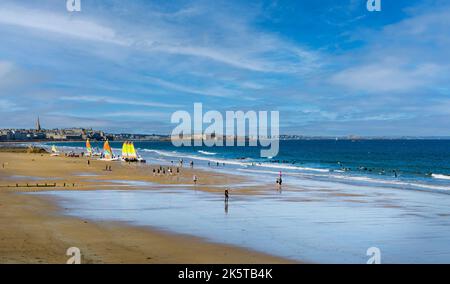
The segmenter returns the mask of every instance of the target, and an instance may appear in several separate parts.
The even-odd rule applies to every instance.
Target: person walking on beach
[[[193,168],[194,166],[194,162],[192,160],[190,163],[190,167]]]
[[[193,181],[196,186],[197,182],[198,179],[196,175],[193,176]]]
[[[90,161],[89,158],[87,162],[88,166],[90,165]]]
[[[227,188],[224,193],[225,195],[225,203],[228,203],[229,197],[229,192]]]
[[[279,189],[281,189],[282,181],[282,174],[280,170],[279,175],[279,176],[276,180],[277,185],[278,184]]]

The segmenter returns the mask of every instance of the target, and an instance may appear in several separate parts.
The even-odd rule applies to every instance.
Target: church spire
[[[41,128],[39,116],[38,115],[36,125],[36,129],[37,131],[41,131]]]

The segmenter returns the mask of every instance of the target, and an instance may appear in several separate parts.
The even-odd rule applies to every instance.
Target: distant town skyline
[[[4,1],[0,2],[0,128],[33,128],[39,115],[41,127],[48,129],[78,127],[99,129],[113,133],[149,133],[170,134],[175,125],[170,123],[170,115],[177,110],[192,111],[194,102],[202,102],[206,111],[249,110],[278,110],[280,114],[280,133],[310,136],[450,136],[450,54],[448,50],[450,23],[450,2],[438,0],[383,1],[381,12],[368,12],[365,0],[321,1],[169,1],[82,1],[82,11],[69,13],[64,1],[51,0],[33,1]]]

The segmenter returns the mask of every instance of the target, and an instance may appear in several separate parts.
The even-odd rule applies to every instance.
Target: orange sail
[[[86,142],[86,148],[89,155],[92,155],[92,149],[89,139],[87,139]]]
[[[112,156],[112,150],[109,144],[108,140],[106,140],[104,144],[103,149],[104,158],[106,159],[110,159],[114,158]]]

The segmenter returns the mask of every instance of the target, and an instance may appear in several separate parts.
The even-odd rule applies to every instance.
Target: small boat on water
[[[121,157],[122,161],[129,162],[140,162],[144,163],[146,162],[137,152],[132,141],[125,141],[123,144],[122,149],[122,153]]]
[[[60,154],[60,153],[57,149],[55,145],[52,145],[51,152],[51,156],[59,156]]]
[[[115,161],[119,160],[119,158],[114,156],[113,152],[111,148],[108,140],[106,140],[103,147],[103,152],[101,156],[100,160],[105,161]]]

